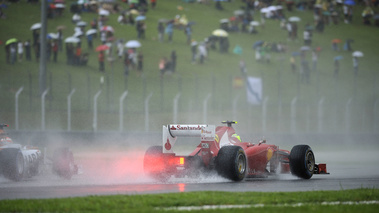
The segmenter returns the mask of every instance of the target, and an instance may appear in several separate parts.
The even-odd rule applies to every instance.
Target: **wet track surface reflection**
[[[11,199],[54,198],[96,195],[139,194],[170,193],[200,191],[232,191],[236,192],[257,191],[265,192],[280,191],[304,191],[327,190],[335,190],[361,188],[379,188],[379,155],[377,150],[366,150],[357,152],[343,151],[338,152],[324,151],[315,151],[317,163],[327,163],[330,175],[315,175],[309,180],[299,179],[289,174],[273,176],[260,179],[247,179],[239,183],[231,182],[216,175],[206,176],[191,179],[189,178],[171,179],[166,183],[159,183],[145,176],[142,167],[143,151],[123,152],[117,152],[104,154],[95,152],[87,153],[77,153],[76,162],[82,166],[83,174],[74,176],[71,180],[64,180],[54,175],[47,169],[41,175],[19,182],[13,182],[0,176],[0,199]]]

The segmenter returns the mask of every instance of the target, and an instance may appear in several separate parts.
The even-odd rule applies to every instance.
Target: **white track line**
[[[379,200],[374,200],[370,201],[342,201],[344,202],[338,201],[331,202],[311,203],[306,203],[284,204],[279,204],[275,205],[267,204],[242,205],[214,205],[192,206],[183,206],[175,207],[159,208],[155,208],[158,210],[164,210],[171,211],[169,210],[182,211],[204,210],[226,209],[232,209],[253,208],[274,207],[298,207],[310,205],[321,205],[325,206],[344,205],[368,205],[379,204]]]

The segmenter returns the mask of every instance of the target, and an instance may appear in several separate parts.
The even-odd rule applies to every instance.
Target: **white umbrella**
[[[101,32],[102,31],[114,32],[114,31],[113,27],[109,26],[104,26],[101,28]]]
[[[95,29],[91,29],[87,31],[86,34],[87,36],[92,34],[96,34],[97,32],[97,30]]]
[[[78,37],[83,35],[84,34],[80,31],[76,31],[72,37]]]
[[[58,39],[59,36],[58,33],[49,33],[48,36],[48,38],[53,39]]]
[[[365,55],[360,51],[354,51],[352,54],[353,57],[362,57]]]
[[[258,26],[261,24],[257,21],[251,21],[250,24],[252,26]]]
[[[32,25],[30,29],[31,30],[33,30],[40,29],[42,25],[40,24],[42,23],[36,23]]]
[[[99,10],[99,15],[104,16],[109,16],[109,14],[110,14],[108,10],[102,9]]]
[[[69,37],[65,39],[65,43],[76,43],[80,42],[80,39],[76,37]]]
[[[215,30],[212,32],[212,35],[220,37],[227,37],[228,35],[228,34],[225,30],[219,29]]]
[[[262,13],[266,13],[271,11],[267,8],[263,8],[259,11]]]
[[[277,9],[277,7],[273,5],[271,7],[270,5],[267,9],[267,10],[272,11],[276,11]]]
[[[220,23],[229,23],[229,19],[225,18],[223,19],[222,20],[221,18]]]
[[[84,21],[80,21],[78,22],[77,22],[76,26],[83,27],[87,25],[88,24]]]
[[[298,22],[302,20],[298,17],[294,16],[293,16],[289,18],[288,21],[293,22]]]
[[[65,8],[65,5],[61,3],[59,3],[54,5],[56,6],[54,7],[59,8]]]
[[[235,16],[243,15],[244,13],[244,11],[242,10],[235,10],[234,13]]]
[[[126,41],[125,47],[130,48],[137,48],[141,47],[141,43],[139,41],[135,40],[131,40],[127,42]]]

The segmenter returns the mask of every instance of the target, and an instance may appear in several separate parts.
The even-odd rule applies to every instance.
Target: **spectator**
[[[137,71],[141,72],[139,73],[143,72],[143,55],[141,50],[138,54],[137,59]]]
[[[27,41],[26,40],[24,44],[25,50],[25,57],[27,61],[31,61],[31,46],[29,38]]]
[[[191,42],[192,31],[191,26],[190,24],[187,24],[185,29],[185,33],[187,38],[187,44],[189,45]]]
[[[52,44],[53,58],[53,60],[56,64],[57,60],[57,57],[59,48],[58,45],[58,41],[56,40],[54,40]]]
[[[199,46],[198,44],[199,61],[200,64],[203,64],[205,59],[207,56],[207,52],[204,41],[203,44],[202,42]]]
[[[150,0],[152,10],[153,9],[155,9],[157,1],[158,0]]]
[[[104,51],[100,51],[98,56],[99,68],[100,71],[103,72],[105,71],[104,64],[105,56]]]
[[[59,28],[58,31],[58,47],[60,52],[64,51],[63,50],[63,33],[62,28]]]
[[[166,59],[164,56],[159,62],[160,77],[163,78],[164,72],[165,74]]]
[[[354,76],[357,77],[358,69],[358,57],[353,57],[353,64],[354,72]]]
[[[172,66],[171,64],[172,68],[172,72],[175,72],[176,70],[176,63],[177,57],[176,52],[174,49],[171,53],[171,60]]]
[[[23,58],[24,49],[23,42],[19,41],[21,42],[18,42],[17,47],[18,61],[19,61],[21,62]]]
[[[172,43],[173,31],[173,21],[171,21],[167,23],[165,30],[165,32],[168,36],[168,40],[171,44]]]
[[[304,43],[304,45],[310,46],[311,44],[311,36],[312,36],[310,31],[309,30],[305,30],[303,33]]]
[[[131,64],[130,59],[128,54],[127,51],[124,55],[124,74],[127,78],[129,74],[129,72],[130,62]]]
[[[163,23],[161,22],[158,23],[158,29],[157,27],[158,31],[158,38],[160,42],[163,42],[164,38],[164,33],[165,29]]]
[[[10,47],[10,63],[13,64],[16,62],[17,56],[17,48],[16,50],[17,46],[16,46],[17,44],[15,43],[13,43],[9,45]]]

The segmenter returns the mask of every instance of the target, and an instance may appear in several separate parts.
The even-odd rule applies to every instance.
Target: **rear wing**
[[[202,141],[214,141],[215,135],[215,125],[190,124],[170,124],[166,126],[163,125],[162,132],[163,153],[174,153],[173,151],[173,147],[175,144],[178,136],[189,137],[200,137],[201,142]]]

